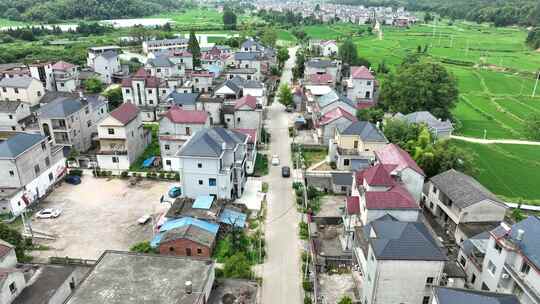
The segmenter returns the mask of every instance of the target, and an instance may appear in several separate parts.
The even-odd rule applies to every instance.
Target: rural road
[[[515,140],[509,139],[492,139],[494,140],[477,138],[467,137],[452,135],[451,138],[453,139],[470,142],[472,143],[485,144],[508,144],[529,145],[540,145],[540,142],[534,141]]]
[[[280,160],[280,166],[272,166],[265,180],[269,183],[269,191],[267,199],[267,206],[268,210],[266,218],[266,250],[267,260],[263,266],[262,273],[263,282],[262,287],[262,304],[275,304],[279,303],[296,304],[301,303],[300,267],[300,253],[301,243],[298,236],[298,224],[301,217],[297,211],[292,189],[292,178],[281,178],[281,166],[287,165],[291,167],[291,157],[290,146],[291,140],[288,136],[288,126],[291,115],[284,111],[284,107],[278,102],[277,97],[268,109],[268,119],[266,126],[271,135],[271,155],[278,155]],[[295,55],[297,48],[289,49],[290,58],[285,64],[281,80],[281,84],[290,84],[292,79],[292,68],[295,63]]]

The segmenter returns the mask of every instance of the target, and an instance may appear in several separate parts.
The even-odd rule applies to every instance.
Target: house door
[[[186,248],[186,256],[192,256],[192,253],[191,248]]]

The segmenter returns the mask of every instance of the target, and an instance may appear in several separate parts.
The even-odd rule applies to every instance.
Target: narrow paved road
[[[517,140],[509,139],[486,139],[467,137],[452,135],[451,138],[454,139],[464,141],[481,144],[508,144],[529,145],[540,145],[540,142],[536,141]]]
[[[300,251],[301,243],[298,237],[298,225],[300,217],[296,210],[292,189],[292,178],[281,178],[281,166],[286,165],[291,167],[291,157],[290,146],[291,140],[288,136],[288,124],[291,116],[284,111],[284,107],[275,100],[268,110],[269,119],[265,126],[271,133],[271,155],[278,155],[281,162],[280,166],[272,166],[268,175],[265,179],[269,184],[269,191],[267,199],[268,207],[266,226],[266,239],[267,259],[262,270],[263,283],[262,288],[262,304],[301,304],[300,277]],[[290,59],[286,62],[281,79],[281,84],[291,84],[292,74],[291,70],[295,63],[296,48],[289,49]]]

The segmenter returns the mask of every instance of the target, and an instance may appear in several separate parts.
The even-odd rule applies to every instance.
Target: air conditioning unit
[[[501,275],[502,279],[509,279],[510,278],[509,274],[505,274],[507,273]]]

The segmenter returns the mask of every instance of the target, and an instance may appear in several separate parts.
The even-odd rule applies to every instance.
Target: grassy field
[[[169,18],[174,21],[177,26],[189,28],[194,27],[223,27],[223,14],[213,9],[205,9],[199,8],[197,9],[191,9],[184,11],[175,11],[167,13],[163,13],[158,15],[153,16],[150,18]],[[258,17],[246,15],[240,15],[238,18],[238,23],[247,22],[256,22],[260,21]]]
[[[3,18],[0,18],[0,27],[18,26],[24,25],[28,24],[27,23],[16,21],[11,20]]]
[[[476,178],[491,191],[513,202],[519,201],[520,199],[540,205],[540,187],[537,186],[540,179],[540,148],[536,146],[517,145],[497,144],[487,145],[467,143],[460,141],[453,141],[458,145],[470,151],[474,156],[478,172]]]

